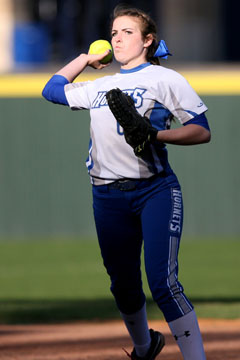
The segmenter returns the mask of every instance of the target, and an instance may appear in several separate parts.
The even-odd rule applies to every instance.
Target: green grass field
[[[0,241],[0,323],[6,323],[63,322],[67,321],[117,319],[119,315],[109,289],[109,280],[104,269],[97,241],[92,239],[40,239],[36,240],[17,240]],[[240,246],[240,239],[209,239],[189,241],[183,239],[181,246],[179,259],[180,265],[180,272],[179,277],[184,286],[186,293],[194,303],[198,315],[202,317],[229,318],[240,318],[239,260]],[[148,300],[148,313],[150,319],[163,318],[157,307],[153,302],[144,276],[144,287]]]

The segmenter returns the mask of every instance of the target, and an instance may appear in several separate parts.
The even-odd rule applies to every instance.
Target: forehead
[[[140,25],[141,27],[140,21],[137,17],[129,16],[118,16],[113,22],[112,30],[118,30],[127,28],[138,29],[140,30]]]

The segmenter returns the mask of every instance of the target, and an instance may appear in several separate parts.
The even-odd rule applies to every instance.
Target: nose
[[[120,42],[122,39],[122,37],[120,33],[116,34],[114,38],[116,42]]]

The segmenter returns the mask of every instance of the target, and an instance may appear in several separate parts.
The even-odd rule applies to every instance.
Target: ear
[[[153,40],[153,35],[152,34],[148,34],[145,39],[144,46],[146,48],[147,48],[152,44]]]

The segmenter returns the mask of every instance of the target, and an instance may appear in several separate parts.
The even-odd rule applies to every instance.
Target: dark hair
[[[123,4],[119,4],[114,9],[112,17],[110,27],[112,31],[112,26],[115,19],[122,16],[129,16],[134,17],[139,19],[141,24],[141,30],[142,36],[144,39],[148,36],[147,35],[151,34],[153,38],[153,40],[152,44],[148,47],[147,52],[147,60],[151,63],[156,65],[160,65],[159,59],[157,57],[153,57],[158,45],[156,24],[155,23],[149,15],[143,11],[137,8],[130,7],[129,5]]]

